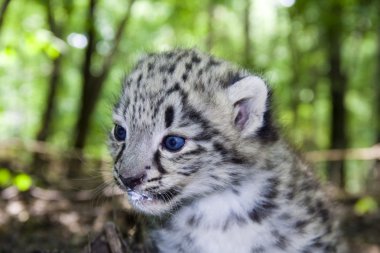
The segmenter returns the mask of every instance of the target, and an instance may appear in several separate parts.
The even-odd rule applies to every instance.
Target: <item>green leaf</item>
[[[4,187],[9,185],[11,182],[11,174],[9,170],[10,169],[2,168],[0,170],[0,187]]]
[[[366,196],[357,201],[354,207],[355,213],[362,215],[369,213],[373,213],[377,211],[378,207],[378,205],[375,199],[369,196]]]
[[[24,173],[20,173],[14,178],[13,182],[17,188],[21,191],[25,191],[29,190],[32,185],[32,180],[30,176]]]
[[[60,51],[55,47],[51,45],[47,45],[45,49],[46,54],[48,55],[50,59],[55,59],[59,57],[60,53]]]

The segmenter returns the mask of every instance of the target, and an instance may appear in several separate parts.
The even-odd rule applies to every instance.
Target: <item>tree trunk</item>
[[[380,144],[380,18],[377,16],[377,52],[375,58],[376,65],[374,81],[374,90],[375,94],[374,101],[374,106],[375,128],[376,134],[375,139],[375,143]],[[374,160],[374,166],[370,174],[369,191],[376,196],[380,197],[380,159]],[[380,10],[380,3],[378,0],[377,5],[377,9],[379,13]]]
[[[96,0],[90,0],[89,10],[87,19],[88,23],[87,33],[88,37],[88,46],[86,50],[85,57],[82,67],[82,86],[80,106],[79,116],[76,125],[75,132],[74,148],[81,151],[85,145],[91,118],[98,100],[104,83],[109,73],[115,55],[117,51],[127,23],[131,15],[132,6],[135,0],[130,0],[128,8],[126,13],[119,25],[116,34],[113,47],[110,53],[106,56],[100,72],[98,75],[91,73],[92,61],[92,56],[95,51],[95,20],[94,14],[96,7]]]
[[[40,128],[37,134],[36,139],[38,141],[46,141],[49,135],[53,116],[53,114],[55,110],[55,102],[56,98],[60,72],[61,61],[61,57],[59,57],[53,61],[53,68],[50,79],[49,83],[48,92],[45,104],[45,107]]]
[[[291,95],[290,107],[294,115],[292,126],[295,130],[296,129],[298,125],[298,108],[300,104],[299,96],[300,86],[300,65],[299,48],[297,48],[297,39],[294,30],[290,30],[288,37],[288,45],[290,53],[291,59],[292,73],[292,77],[290,81],[291,87]],[[292,11],[291,13],[290,11],[291,19],[294,19],[294,15]]]
[[[347,78],[341,68],[341,37],[342,25],[341,21],[342,13],[342,7],[339,1],[332,1],[332,7],[327,15],[326,36],[328,60],[330,68],[328,74],[330,81],[331,111],[331,116],[330,149],[343,149],[347,147],[346,122],[346,112],[344,102],[347,85]],[[334,183],[343,189],[345,186],[345,178],[344,161],[334,161],[328,163],[328,178]]]
[[[53,67],[50,75],[50,79],[48,85],[48,90],[45,105],[44,111],[43,115],[41,119],[41,124],[39,129],[37,132],[35,139],[39,141],[43,142],[47,140],[51,132],[51,127],[56,106],[56,102],[57,94],[59,83],[59,78],[61,73],[61,69],[62,55],[60,54],[57,58],[53,60]],[[31,166],[34,170],[35,174],[38,175],[41,181],[44,181],[44,170],[46,162],[43,157],[43,155],[39,153],[35,153],[33,157],[33,161]],[[51,5],[51,1],[50,0],[46,3],[48,23],[51,31],[55,36],[59,38],[61,37],[54,18],[53,9]]]
[[[95,0],[89,0],[89,3],[87,15],[87,23],[86,31],[88,43],[85,53],[82,65],[82,83],[81,98],[79,102],[79,115],[76,123],[73,147],[77,153],[77,157],[71,157],[68,162],[67,169],[68,169],[67,174],[68,178],[74,178],[80,175],[83,158],[82,149],[84,148],[87,131],[90,121],[91,115],[93,112],[99,95],[97,91],[100,91],[99,83],[95,82],[95,77],[91,72],[92,60],[92,56],[95,51],[96,42],[95,21],[95,12],[97,1]]]
[[[50,133],[52,120],[53,118],[53,113],[55,112],[57,92],[59,83],[59,78],[61,70],[61,64],[62,58],[60,55],[58,58],[54,59],[53,63],[53,67],[48,85],[49,85],[46,99],[44,112],[41,121],[42,122],[40,128],[37,133],[36,138],[37,141],[46,141]]]
[[[48,91],[46,99],[45,106],[40,128],[37,133],[36,140],[39,141],[46,141],[49,135],[54,112],[55,112],[57,92],[59,84],[59,79],[61,71],[62,53],[57,58],[53,60],[53,68],[50,77]],[[54,20],[53,8],[51,4],[51,0],[48,0],[46,5],[48,22],[51,31],[56,38],[61,38],[60,30],[57,26],[55,18]]]

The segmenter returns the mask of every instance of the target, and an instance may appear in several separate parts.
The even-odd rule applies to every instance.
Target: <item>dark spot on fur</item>
[[[287,200],[293,200],[294,198],[295,192],[292,190],[288,192],[285,197],[286,197]]]
[[[294,227],[298,232],[298,233],[302,233],[300,234],[304,233],[305,226],[306,227],[309,223],[309,221],[307,220],[299,220],[295,222]]]
[[[197,64],[201,62],[201,57],[200,59],[197,55],[193,55],[191,59],[191,60],[193,63],[197,63]]]
[[[119,152],[116,157],[114,164],[116,164],[118,162],[122,155],[124,151],[126,146],[125,143],[123,143],[121,148]]]
[[[140,73],[137,80],[137,85],[140,86],[142,78],[142,74]]]
[[[194,215],[196,214],[192,215],[191,215],[187,221],[187,224],[192,227],[197,227],[200,223],[202,217],[199,215]]]
[[[235,188],[232,188],[232,192],[236,195],[239,196],[240,195],[240,191]]]
[[[147,180],[147,182],[151,182],[160,180],[163,178],[161,177],[155,177],[157,178],[152,178]]]
[[[189,62],[185,64],[186,71],[188,71],[189,72],[192,68],[192,64],[193,63]]]
[[[319,236],[315,238],[314,237],[310,245],[312,248],[320,248],[324,246],[322,242],[321,241],[321,236]]]
[[[250,253],[264,253],[265,251],[266,250],[262,247],[255,247],[251,249]]]
[[[186,73],[185,72],[182,76],[183,83],[184,82],[186,82],[188,77],[188,74]]]
[[[230,161],[235,164],[243,164],[245,163],[245,159],[242,157],[238,156],[234,156],[232,157],[231,157]]]
[[[279,215],[278,218],[279,219],[285,221],[289,220],[293,217],[288,213],[283,213]]]
[[[160,154],[158,150],[157,150],[155,154],[154,155],[154,161],[158,171],[163,174],[166,174],[167,172],[162,166],[160,159]]]
[[[198,145],[196,149],[191,150],[180,155],[180,159],[181,158],[189,156],[196,156],[201,154],[207,151],[206,150],[204,147]]]
[[[260,223],[265,219],[271,215],[277,207],[277,206],[274,202],[266,200],[261,200],[263,201],[258,202],[254,208],[248,213],[249,216],[253,222]]]
[[[329,212],[326,208],[322,208],[319,213],[322,220],[322,222],[327,222],[329,219]]]
[[[271,109],[269,107],[264,114],[263,121],[263,126],[257,131],[257,135],[261,142],[265,144],[265,143],[276,142],[279,138],[278,131],[273,122]],[[272,105],[271,104],[271,99],[272,95],[271,91],[269,91],[267,100],[269,101],[267,102],[268,106]]]
[[[218,181],[220,179],[217,175],[211,174],[210,177],[213,178],[213,179]]]
[[[223,84],[223,87],[226,88],[230,86],[243,79],[245,77],[240,74],[241,73],[236,73],[230,72],[227,79],[228,81]]]
[[[165,66],[160,66],[159,68],[159,72],[163,74],[166,70],[168,68]]]
[[[213,135],[210,133],[203,131],[201,132],[195,136],[194,135],[193,140],[198,141],[206,141],[212,139]]]
[[[275,246],[283,250],[285,250],[288,246],[289,243],[287,238],[283,235],[281,234],[276,230],[272,231],[271,232],[272,236],[274,237],[276,242],[275,241]]]
[[[152,71],[153,67],[153,63],[151,62],[149,62],[148,65],[148,70],[149,72]]]
[[[172,106],[170,106],[166,109],[165,114],[165,127],[168,128],[172,125],[174,117],[174,110]]]
[[[278,196],[278,192],[277,188],[279,184],[279,179],[277,178],[270,178],[269,180],[268,178],[268,183],[263,194],[264,197],[268,199],[273,199],[277,197]]]
[[[220,153],[221,156],[224,156],[228,154],[228,150],[220,143],[218,142],[214,142],[213,145],[214,150],[219,153]]]
[[[175,72],[176,66],[177,65],[174,64],[170,65],[170,66],[168,70],[168,73],[171,74],[173,74],[174,70]]]

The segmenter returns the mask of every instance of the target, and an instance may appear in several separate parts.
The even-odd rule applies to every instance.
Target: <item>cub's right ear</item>
[[[240,131],[243,137],[254,136],[257,132],[264,124],[264,116],[267,109],[268,92],[268,88],[264,81],[260,78],[256,76],[251,75],[239,80],[234,83],[229,87],[227,91],[229,100],[231,101],[234,106],[233,123],[236,128]]]

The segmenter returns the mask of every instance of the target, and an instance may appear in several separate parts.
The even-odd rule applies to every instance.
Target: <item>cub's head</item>
[[[159,214],[169,211],[182,203],[211,193],[215,191],[234,187],[237,182],[245,177],[255,161],[255,153],[259,153],[262,146],[277,140],[276,132],[271,123],[268,107],[268,89],[263,80],[244,71],[237,69],[229,64],[193,50],[180,50],[148,56],[141,60],[129,76],[125,79],[122,91],[113,113],[114,126],[109,136],[109,147],[114,160],[113,172],[115,181],[127,194],[130,202],[135,208],[146,213]]]

